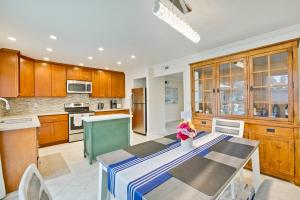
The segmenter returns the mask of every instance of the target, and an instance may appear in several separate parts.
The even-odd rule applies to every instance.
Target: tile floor
[[[61,153],[68,165],[71,170],[71,173],[46,181],[46,185],[48,186],[50,191],[54,198],[54,200],[97,200],[98,182],[98,167],[97,163],[90,165],[87,160],[83,158],[83,142],[76,142],[72,143],[64,144],[43,148],[39,150],[40,157],[41,156],[57,153]],[[300,188],[290,183],[263,175],[262,174],[262,179],[269,178],[275,180],[279,187],[287,187],[289,192],[296,194],[294,195],[300,197]],[[154,135],[144,136],[137,134],[133,133],[131,139],[131,144],[137,144],[143,142],[161,137],[160,135]],[[12,192],[6,199],[13,200],[17,199],[16,194]],[[250,180],[251,173],[245,170],[244,174],[246,179]]]

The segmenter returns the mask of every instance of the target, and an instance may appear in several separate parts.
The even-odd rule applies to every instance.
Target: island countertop
[[[82,117],[82,120],[86,122],[89,122],[104,121],[118,119],[131,118],[131,115],[127,114],[113,114],[109,115],[96,116]]]
[[[20,129],[35,128],[40,127],[40,123],[38,118],[37,115],[19,115],[17,116],[7,116],[0,118],[0,131],[8,131]]]

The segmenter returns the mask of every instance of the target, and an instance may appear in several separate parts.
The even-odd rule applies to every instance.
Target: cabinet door
[[[80,80],[88,81],[92,81],[92,70],[88,68],[81,68]]]
[[[249,138],[260,142],[259,147],[259,155],[260,167],[263,168],[267,168],[266,165],[267,167],[266,161],[266,157],[267,157],[265,149],[266,149],[266,145],[264,141],[263,136],[262,136],[255,134],[251,134],[250,133]]]
[[[95,68],[92,72],[92,92],[91,96],[94,97],[100,97],[100,73],[104,73],[103,72],[102,70],[95,70]]]
[[[273,155],[274,165],[274,169],[279,172],[282,173],[289,175],[294,175],[294,167],[293,169],[294,163],[294,150],[293,143],[292,141],[284,140],[278,140],[273,142],[273,147],[272,151],[274,152]]]
[[[52,96],[58,97],[62,97],[66,96],[66,68],[65,66],[57,65],[53,65],[53,64],[51,65],[52,69]]]
[[[53,141],[52,130],[52,123],[45,123],[41,124],[41,125],[39,129],[39,144],[40,146],[44,146],[51,143]]]
[[[43,63],[37,62],[35,64],[35,96],[48,97],[50,97],[52,93],[52,86],[51,69],[51,65],[47,63]]]
[[[27,97],[31,97],[35,95],[35,90],[34,92],[35,84],[35,70],[34,61],[32,60],[21,58],[20,59],[20,96]]]
[[[99,97],[103,97],[105,98],[112,97],[112,72],[108,71],[102,71],[102,73],[100,73],[100,78],[99,93]]]
[[[120,72],[111,72],[111,95],[112,97],[123,98],[125,97],[125,77],[124,73]]]
[[[62,121],[60,122],[54,122],[53,125],[53,142],[67,141],[68,139],[68,121]]]
[[[218,66],[218,86],[217,91],[218,95],[218,115],[225,116],[236,116],[245,117],[247,108],[247,93],[246,89],[247,83],[247,70],[246,68],[245,59],[238,59],[238,60],[221,63]]]
[[[67,79],[70,80],[77,80],[88,81],[92,81],[92,73],[91,69],[73,66],[69,66],[68,68],[67,66]]]
[[[217,91],[215,87],[215,65],[207,65],[209,66],[205,66],[194,69],[193,74],[194,79],[192,85],[193,83],[193,90],[194,96],[192,97],[193,99],[194,105],[192,105],[193,113],[196,113],[196,115],[211,115],[215,114],[215,107],[216,103],[215,94]]]
[[[251,114],[254,118],[269,119],[274,119],[286,121],[291,121],[292,119],[293,108],[292,97],[292,92],[288,92],[292,87],[292,69],[291,50],[283,50],[265,54],[257,55],[250,58],[251,63],[250,68],[250,85]]]
[[[0,97],[17,97],[19,93],[19,78],[18,74],[19,74],[18,70],[19,68],[18,55],[16,52],[7,50],[0,50]]]

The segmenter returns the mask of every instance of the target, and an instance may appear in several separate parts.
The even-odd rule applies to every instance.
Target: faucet
[[[10,110],[10,106],[7,100],[3,98],[0,97],[0,101],[1,100],[5,102],[5,108],[6,110]]]

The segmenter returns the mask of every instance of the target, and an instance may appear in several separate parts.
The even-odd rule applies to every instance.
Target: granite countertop
[[[7,131],[20,129],[35,128],[40,127],[40,123],[38,118],[37,115],[18,115],[16,116],[4,116],[0,118],[0,131]]]
[[[86,122],[90,122],[103,121],[117,119],[129,118],[132,116],[128,114],[112,114],[110,115],[95,116],[83,117],[82,116],[82,120]]]

